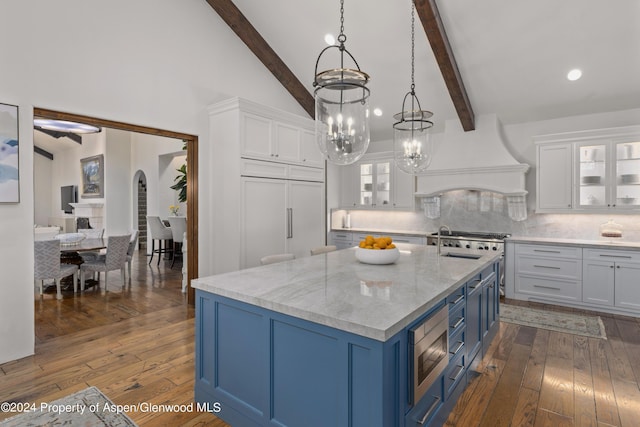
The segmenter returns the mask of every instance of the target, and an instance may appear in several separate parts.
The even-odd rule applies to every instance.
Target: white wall
[[[105,235],[119,235],[128,234],[132,227],[132,188],[130,184],[132,179],[131,162],[131,132],[109,129],[105,129],[106,138],[105,151],[105,196],[104,221]]]
[[[34,224],[45,226],[49,225],[48,219],[55,211],[56,215],[61,212],[60,194],[60,190],[57,191],[57,199],[55,198],[51,180],[53,161],[41,155],[33,153],[34,171]],[[55,206],[55,200],[57,200],[57,208]]]
[[[20,165],[20,204],[0,205],[0,230],[4,239],[15,243],[0,249],[0,269],[3,273],[0,283],[0,363],[34,353],[34,308],[32,227],[34,223],[33,142],[33,106],[198,135],[200,143],[200,218],[212,218],[209,201],[215,197],[216,186],[205,184],[210,181],[205,159],[209,158],[206,106],[231,96],[239,96],[305,116],[302,109],[209,6],[202,0],[115,0],[107,2],[96,0],[61,0],[53,2],[34,0],[3,0],[0,4],[0,16],[4,17],[0,32],[0,51],[4,60],[0,72],[0,102],[19,105]],[[200,274],[207,274],[212,263],[211,238],[206,220],[199,224],[199,244]]]

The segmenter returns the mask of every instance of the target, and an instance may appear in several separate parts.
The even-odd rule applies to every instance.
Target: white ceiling
[[[640,107],[640,0],[540,0],[527,2],[499,0],[439,0],[438,7],[475,115],[496,113],[503,123],[508,124]],[[372,76],[370,106],[382,108],[384,116],[372,118],[372,140],[392,139],[392,115],[400,111],[403,97],[410,87],[410,0],[344,0],[346,47],[354,56],[363,70]],[[323,40],[325,33],[339,33],[339,1],[256,0],[233,0],[237,6],[311,93],[316,58],[325,45]],[[458,118],[419,19],[416,13],[416,93],[424,109],[433,111],[437,130],[442,130],[444,121]],[[577,67],[583,69],[583,77],[574,83],[566,79],[567,71]],[[334,68],[338,59],[323,59],[319,70]]]

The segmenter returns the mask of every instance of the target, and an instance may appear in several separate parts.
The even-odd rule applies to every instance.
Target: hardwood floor
[[[147,265],[146,256],[134,258],[133,282],[121,291],[119,273],[110,273],[110,291],[103,296],[98,289],[89,290],[82,295],[65,294],[63,301],[57,301],[54,295],[36,296],[36,355],[0,365],[0,401],[35,402],[51,401],[91,386],[96,386],[116,404],[148,403],[157,404],[177,404],[193,402],[194,370],[194,309],[186,304],[186,295],[181,293],[181,273],[178,265],[171,271],[169,261]],[[601,314],[608,338],[604,340],[503,323],[479,369],[480,373],[472,380],[448,419],[446,425],[466,427],[477,426],[638,426],[640,413],[640,319]],[[150,413],[128,413],[139,426],[228,426],[210,413]],[[16,414],[0,412],[0,420]],[[545,306],[545,308],[563,311],[560,307]]]
[[[510,301],[510,303],[552,310],[601,315],[608,339],[598,339],[511,324],[502,322],[497,336],[479,367],[480,374],[470,383],[446,422],[446,426],[485,426],[489,427],[508,426],[597,426],[601,427],[614,426],[630,427],[640,425],[640,319],[540,304]]]
[[[90,386],[96,386],[116,404],[148,403],[153,404],[179,404],[193,402],[194,368],[194,309],[186,303],[186,294],[181,293],[181,267],[177,262],[172,271],[169,267],[171,262],[165,259],[157,267],[155,258],[149,267],[146,256],[134,256],[132,282],[122,291],[119,271],[109,273],[109,293],[103,294],[96,288],[74,297],[72,293],[65,293],[63,301],[56,301],[55,294],[35,295],[35,313],[36,355],[0,365],[0,402],[10,401],[36,403],[52,401]],[[140,426],[194,425],[203,426],[227,426],[223,422],[208,412],[193,413],[150,412],[127,414]],[[16,413],[0,412],[0,419],[8,418]]]

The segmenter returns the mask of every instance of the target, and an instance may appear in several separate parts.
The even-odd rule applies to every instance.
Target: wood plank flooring
[[[640,319],[540,304],[511,301],[509,303],[559,311],[601,315],[608,339],[597,339],[501,322],[498,334],[479,367],[480,374],[470,383],[446,422],[446,426],[514,426],[554,427],[563,426],[631,427],[640,425]]]
[[[148,267],[145,255],[134,258],[133,281],[121,290],[119,273],[110,273],[109,293],[103,295],[99,289],[91,289],[81,295],[66,294],[61,302],[52,295],[36,296],[36,355],[0,365],[0,401],[35,402],[51,401],[91,386],[96,386],[118,405],[145,402],[153,404],[177,404],[193,402],[194,370],[194,312],[181,292],[181,273],[178,265],[171,271],[168,260]],[[479,367],[479,373],[471,382],[446,422],[446,426],[535,426],[638,426],[640,418],[640,319],[602,314],[608,340],[595,339],[501,322],[497,336]],[[139,426],[228,426],[213,415],[205,412],[181,413],[128,413]],[[579,311],[544,305],[548,309],[575,312]],[[15,415],[0,412],[0,419]],[[513,302],[537,307],[541,305]]]

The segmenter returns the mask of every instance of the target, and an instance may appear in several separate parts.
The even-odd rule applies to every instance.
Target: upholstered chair
[[[60,240],[45,240],[34,242],[35,263],[34,266],[34,279],[40,282],[40,294],[43,295],[43,281],[51,279],[55,280],[57,291],[57,299],[62,299],[60,279],[73,274],[74,294],[77,290],[77,278],[78,266],[74,264],[62,264],[60,261]]]
[[[129,235],[123,235],[119,236],[108,236],[106,254],[95,259],[81,264],[80,269],[80,280],[83,292],[85,288],[85,272],[105,272],[104,289],[108,291],[107,285],[108,279],[108,272],[120,269],[122,278],[123,288],[126,283],[125,276],[125,272],[127,260],[127,253],[131,236]]]
[[[131,267],[133,256],[135,251],[138,238],[139,234],[139,230],[134,230],[131,235],[127,252],[128,275],[129,284],[130,282],[131,284]]]
[[[186,217],[169,216],[168,220],[170,224],[170,228],[172,233],[173,243],[173,258],[171,266],[172,269],[175,262],[177,256],[182,257],[182,248],[183,236],[186,231]]]
[[[173,247],[169,245],[173,238],[173,235],[170,227],[166,227],[162,222],[158,216],[147,216],[147,220],[149,227],[149,231],[151,235],[152,244],[151,253],[151,257],[149,264],[152,262],[154,254],[158,253],[158,260],[157,264],[158,266],[163,253],[171,253],[173,256]],[[157,239],[158,243],[158,249],[155,248],[155,243]],[[163,241],[164,243],[164,249],[163,246]]]
[[[278,254],[270,255],[263,257],[262,257],[260,261],[261,265],[266,265],[281,262],[295,259],[295,254],[286,253],[284,254]]]
[[[311,256],[325,253],[330,252],[337,250],[337,246],[333,245],[326,245],[328,246],[324,246],[313,248],[310,251]]]

